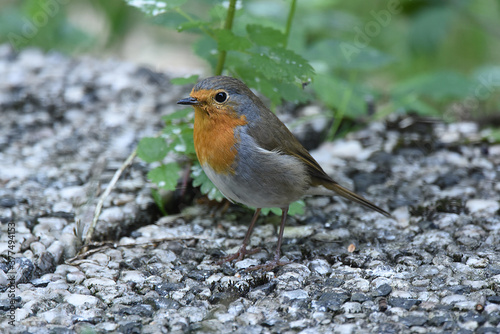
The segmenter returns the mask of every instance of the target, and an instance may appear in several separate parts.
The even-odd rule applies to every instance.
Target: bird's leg
[[[247,231],[244,239],[242,245],[239,250],[235,253],[225,257],[216,263],[221,264],[225,262],[229,262],[233,260],[237,259],[237,261],[241,261],[247,254],[254,254],[260,251],[260,248],[256,248],[252,250],[247,250],[246,247],[248,243],[253,230],[255,224],[258,218],[261,211],[261,208],[257,208],[255,212],[250,225]]]
[[[282,216],[279,233],[277,247],[275,253],[274,260],[267,262],[262,265],[253,266],[246,269],[246,271],[253,271],[257,270],[262,269],[269,271],[273,269],[278,266],[282,266],[293,262],[289,261],[280,261],[281,248],[286,219],[288,211],[288,206],[282,209]]]

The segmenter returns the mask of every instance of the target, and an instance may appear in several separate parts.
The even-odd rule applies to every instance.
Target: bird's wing
[[[392,217],[389,213],[357,194],[341,186],[327,175],[313,157],[309,153],[299,142],[282,122],[271,112],[267,110],[261,114],[261,120],[249,126],[248,131],[260,147],[270,151],[278,151],[296,157],[305,163],[311,180],[311,186],[317,186],[321,185],[328,189],[332,190],[341,196],[359,203],[388,217]],[[273,130],[271,133],[269,129]]]
[[[308,172],[311,178],[311,186],[321,185],[325,183],[337,183],[327,175],[316,161],[297,139],[293,135],[283,123],[269,110],[266,110],[261,113],[261,119],[257,122],[253,124],[249,124],[248,132],[254,139],[259,146],[270,151],[278,151],[284,154],[294,156],[306,164]]]

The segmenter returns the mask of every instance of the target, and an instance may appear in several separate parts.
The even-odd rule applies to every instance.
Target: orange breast
[[[234,173],[233,163],[237,155],[236,146],[239,138],[235,137],[235,128],[247,124],[246,120],[244,116],[238,117],[232,113],[220,112],[213,112],[209,115],[199,107],[195,107],[194,138],[195,149],[199,160],[202,165],[207,164],[217,173],[225,174]]]

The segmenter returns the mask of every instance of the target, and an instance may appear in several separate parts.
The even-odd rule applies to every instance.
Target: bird
[[[177,104],[193,106],[195,114],[193,132],[194,147],[200,164],[207,176],[229,201],[256,208],[242,244],[238,251],[222,259],[219,263],[229,262],[234,260],[241,261],[246,255],[257,253],[260,249],[246,249],[251,235],[262,208],[279,207],[282,212],[277,244],[273,259],[263,264],[247,268],[248,271],[262,269],[268,271],[291,262],[280,259],[284,228],[290,204],[307,195],[338,195],[361,204],[387,217],[391,217],[391,214],[359,195],[342,186],[333,180],[273,112],[239,79],[228,76],[212,76],[204,79],[195,84],[189,96],[178,101]]]

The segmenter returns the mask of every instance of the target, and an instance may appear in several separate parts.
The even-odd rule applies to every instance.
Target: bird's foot
[[[223,258],[217,262],[218,265],[222,264],[226,262],[230,262],[234,260],[241,261],[247,255],[255,254],[261,250],[260,248],[255,248],[251,250],[246,250],[246,245],[242,245],[239,250],[235,253],[227,256]]]

